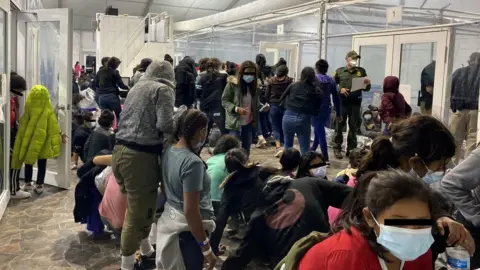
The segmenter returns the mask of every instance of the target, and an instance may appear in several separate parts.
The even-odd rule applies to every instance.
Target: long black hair
[[[412,157],[416,155],[427,164],[433,161],[454,157],[457,145],[453,136],[445,125],[434,117],[423,115],[418,115],[401,121],[390,126],[391,138],[385,137],[378,137],[372,144],[371,150],[363,160],[356,174],[358,177],[368,171],[375,171],[384,170],[390,168],[397,168],[400,166],[399,159],[401,156],[408,157]]]
[[[241,64],[240,69],[237,76],[238,82],[240,85],[241,90],[243,95],[246,95],[249,90],[252,97],[253,98],[254,97],[257,90],[257,82],[259,75],[259,71],[256,64],[250,61],[246,61]],[[243,76],[245,73],[246,68],[247,69],[255,69],[254,80],[249,84],[248,84],[243,80]]]
[[[296,179],[310,176],[310,174],[309,170],[312,169],[310,163],[317,158],[321,159],[321,162],[318,167],[325,166],[326,164],[325,159],[322,154],[317,152],[311,151],[309,151],[302,156],[298,168],[296,176]]]
[[[347,198],[343,206],[343,210],[338,217],[332,224],[332,234],[343,230],[350,234],[352,227],[358,230],[368,241],[370,246],[379,257],[385,259],[385,253],[388,252],[384,247],[377,243],[375,232],[368,224],[365,219],[363,213],[363,208],[366,206],[375,218],[384,211],[392,206],[398,201],[405,199],[415,199],[427,203],[430,209],[430,213],[435,213],[433,199],[433,194],[427,185],[419,178],[411,174],[398,170],[391,169],[384,171],[367,173],[358,179],[357,184]]]

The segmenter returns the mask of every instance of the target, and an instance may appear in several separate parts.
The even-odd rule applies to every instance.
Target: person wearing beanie
[[[18,99],[19,96],[23,96],[26,89],[26,82],[24,78],[16,73],[17,72],[12,71],[10,75],[10,90],[11,94],[10,103],[10,124],[11,128],[10,145],[10,153],[13,153],[14,143],[15,145],[15,140],[18,129],[17,119],[19,102]],[[28,198],[32,196],[29,192],[21,190],[19,180],[17,179],[15,180],[13,176],[13,169],[10,174],[10,190],[12,199],[19,199]]]

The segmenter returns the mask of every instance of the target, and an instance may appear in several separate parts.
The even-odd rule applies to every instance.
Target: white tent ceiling
[[[256,1],[254,0],[42,0],[44,8],[71,8],[74,12],[74,28],[77,30],[92,30],[91,22],[95,19],[95,14],[104,12],[106,6],[112,5],[114,8],[118,8],[120,14],[127,14],[137,16],[144,16],[147,12],[157,13],[166,12],[174,17],[174,21],[183,21],[220,13],[229,9]],[[370,0],[365,3],[371,5],[397,5],[402,4],[407,7],[430,9],[440,9],[444,8],[457,11],[476,13],[480,14],[480,9],[479,0]],[[331,2],[346,1],[350,0],[331,0]],[[257,0],[260,1],[272,1],[270,0]],[[292,0],[292,5],[297,2]],[[303,1],[308,2],[309,0]]]
[[[228,9],[242,5],[255,0],[42,0],[44,8],[71,8],[74,12],[74,28],[77,30],[92,30],[91,21],[95,19],[95,14],[104,12],[107,6],[112,6],[119,9],[119,14],[126,14],[136,16],[144,16],[147,12],[156,13],[167,12],[168,14],[173,15],[175,20],[179,21],[197,18],[222,12]]]

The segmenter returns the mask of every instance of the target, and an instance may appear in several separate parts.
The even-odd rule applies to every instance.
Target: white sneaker
[[[32,191],[33,189],[33,185],[31,184],[24,184],[21,188],[21,190],[26,191]]]
[[[284,150],[281,148],[276,152],[275,156],[276,158],[280,158],[283,153]]]
[[[29,198],[31,197],[31,193],[30,193],[26,191],[20,190],[18,191],[17,191],[15,195],[11,195],[10,199],[24,199]]]
[[[34,191],[38,194],[39,194],[43,193],[44,189],[43,185],[36,185],[34,189]]]

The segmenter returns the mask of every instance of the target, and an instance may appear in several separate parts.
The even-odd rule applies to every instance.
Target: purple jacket
[[[318,80],[322,83],[326,83],[327,87],[324,89],[322,89],[324,92],[322,103],[322,105],[331,107],[331,100],[333,100],[334,105],[336,113],[337,116],[341,116],[340,98],[339,95],[337,88],[336,83],[333,78],[328,75],[324,74],[317,74],[316,76]]]

